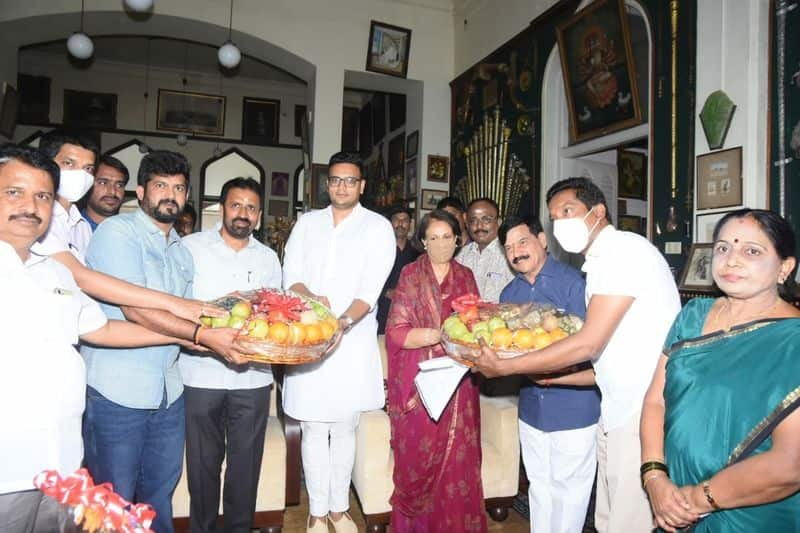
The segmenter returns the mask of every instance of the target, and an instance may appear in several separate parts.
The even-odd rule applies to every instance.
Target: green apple
[[[221,317],[211,317],[211,328],[223,328],[228,327],[229,315]]]
[[[240,329],[244,326],[246,322],[245,318],[238,316],[232,315],[228,321],[227,327],[236,329]]]
[[[248,336],[255,338],[262,339],[266,338],[268,334],[269,330],[269,325],[267,321],[261,318],[258,318],[252,321],[251,321],[248,327]]]
[[[489,332],[489,323],[486,321],[482,321],[474,324],[472,328],[472,332],[477,335],[480,332]]]
[[[502,319],[498,317],[493,317],[489,320],[488,325],[489,331],[492,332],[500,328],[506,327],[506,323]]]
[[[487,344],[491,344],[491,333],[487,330],[480,330],[482,331],[477,331],[473,332],[475,339],[475,343],[479,338],[483,338],[484,340]]]
[[[212,318],[207,316],[203,316],[199,318],[201,319],[200,320],[203,325],[207,327],[211,327],[212,325]]]
[[[232,316],[241,318],[246,320],[252,313],[252,304],[248,301],[242,300],[237,303],[231,308],[230,312]]]
[[[475,335],[467,331],[466,333],[463,333],[455,337],[457,341],[458,340],[465,343],[473,344],[477,342],[476,337]]]

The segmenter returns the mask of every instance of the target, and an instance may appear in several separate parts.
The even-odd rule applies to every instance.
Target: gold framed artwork
[[[710,292],[714,290],[714,282],[711,271],[712,249],[713,245],[710,243],[694,243],[691,248],[679,284],[679,290],[687,290],[706,291]]]
[[[618,197],[645,200],[647,199],[647,158],[646,154],[639,152],[627,150],[618,150],[617,155],[618,183]]]
[[[742,204],[742,146],[730,149],[719,151],[697,156],[697,164],[696,181],[697,185],[696,196],[698,210],[737,206]]]
[[[434,210],[439,201],[440,201],[448,195],[447,191],[425,189],[421,189],[420,208],[424,210]]]
[[[578,12],[569,19],[558,25],[557,35],[569,115],[571,144],[580,142],[639,124],[642,120],[625,5],[624,0],[597,0]]]
[[[449,158],[445,156],[429,155],[428,158],[428,162],[427,177],[428,181],[446,183],[448,182]]]

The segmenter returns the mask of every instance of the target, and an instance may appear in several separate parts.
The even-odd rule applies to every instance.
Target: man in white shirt
[[[32,483],[34,476],[46,469],[55,469],[62,475],[70,474],[80,466],[83,455],[81,425],[86,393],[86,372],[83,361],[73,346],[80,341],[111,346],[132,346],[173,343],[175,339],[157,334],[136,325],[106,319],[98,304],[82,293],[66,268],[50,258],[31,251],[31,246],[46,231],[52,216],[59,174],[58,167],[48,158],[32,149],[6,145],[0,148],[0,291],[6,304],[0,307],[0,323],[4,324],[0,356],[0,426],[5,428],[0,444],[0,531],[7,533],[38,531],[59,531],[67,516],[51,499],[43,499]]]
[[[597,383],[602,395],[597,445],[598,463],[595,526],[599,533],[648,533],[653,529],[652,517],[646,495],[641,487],[639,469],[640,463],[639,420],[645,393],[651,380],[668,331],[680,308],[679,295],[667,263],[658,250],[644,238],[633,233],[618,231],[610,224],[607,205],[601,190],[587,178],[568,178],[553,185],[547,193],[548,208],[554,223],[554,235],[565,252],[585,254],[587,312],[584,327],[577,333],[544,349],[513,359],[499,360],[494,352],[485,346],[476,368],[487,376],[552,373],[585,361],[593,362]],[[643,458],[660,461],[664,458]]]
[[[508,263],[503,248],[498,241],[498,230],[500,223],[498,206],[494,200],[487,198],[480,198],[471,201],[467,209],[467,227],[472,238],[472,242],[463,247],[456,257],[456,261],[472,270],[478,286],[481,298],[486,301],[498,302],[500,294],[507,284],[514,279],[514,273]]]
[[[365,188],[362,163],[356,154],[338,153],[331,156],[327,183],[331,205],[325,209],[308,213],[298,220],[287,242],[284,267],[284,287],[316,299],[329,306],[339,319],[344,335],[339,346],[319,363],[288,369],[284,382],[283,407],[287,414],[301,421],[302,437],[301,451],[309,502],[308,532],[328,532],[326,516],[331,519],[337,533],[356,532],[356,526],[346,512],[349,507],[349,489],[355,453],[355,432],[361,411],[377,409],[384,405],[382,373],[377,338],[376,303],[394,262],[396,244],[391,225],[384,217],[361,206],[359,199]]]
[[[190,527],[191,532],[216,532],[220,493],[220,470],[224,456],[226,461],[223,508],[225,532],[249,532],[255,507],[269,408],[269,396],[273,378],[269,365],[233,365],[213,354],[199,355],[183,351],[178,361],[184,385],[188,487],[191,498]],[[255,179],[238,177],[224,183],[221,192],[222,222],[212,229],[183,237],[182,242],[194,259],[193,295],[203,300],[211,300],[236,291],[281,286],[281,266],[275,252],[255,239],[251,234],[262,217],[262,187]]]

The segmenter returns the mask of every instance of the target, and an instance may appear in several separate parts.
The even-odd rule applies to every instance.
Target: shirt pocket
[[[42,328],[42,334],[45,340],[63,340],[72,345],[79,344],[79,319],[81,308],[81,304],[76,291],[71,289],[55,288],[44,297],[50,315],[40,316],[40,319],[47,319],[45,323],[58,324],[60,328]]]

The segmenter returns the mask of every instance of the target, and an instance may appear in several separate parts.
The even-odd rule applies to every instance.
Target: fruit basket
[[[237,349],[248,354],[248,360],[263,363],[296,365],[319,361],[336,339],[336,335],[339,330],[338,322],[332,312],[320,302],[293,292],[276,289],[260,289],[255,291],[237,292],[210,302],[229,311],[226,317],[202,317],[201,321],[208,327],[228,327],[238,329],[239,333],[234,342]]]
[[[481,349],[477,339],[481,339],[495,351],[500,358],[511,358],[543,348],[580,330],[583,325],[582,319],[550,306],[529,303],[525,304],[495,304],[481,301],[476,295],[466,295],[455,300],[452,305],[454,313],[446,319],[442,327],[442,345],[449,356],[470,366],[480,354]]]

